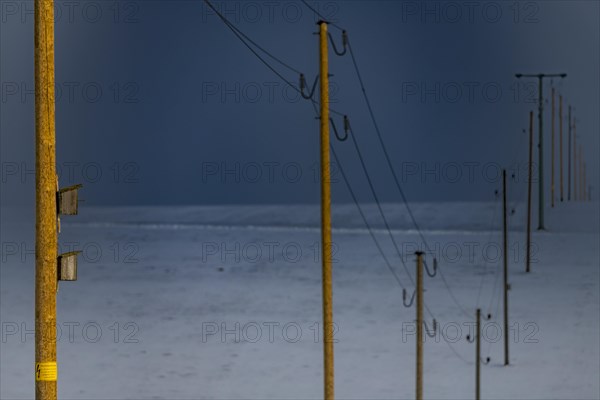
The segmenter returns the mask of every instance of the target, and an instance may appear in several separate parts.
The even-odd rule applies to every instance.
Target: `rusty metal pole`
[[[422,269],[423,262],[422,257],[424,252],[416,252],[417,259],[416,268],[416,298],[417,302],[416,307],[416,323],[417,321],[416,334],[416,400],[423,400],[423,267]]]
[[[559,97],[559,160],[560,190],[560,201],[563,202],[564,200],[564,183],[563,172],[563,99],[562,94]]]
[[[508,323],[508,292],[509,288],[508,279],[508,259],[507,218],[507,207],[506,184],[506,170],[503,170],[503,255],[504,271],[503,275],[504,287],[504,359],[505,357],[504,365],[509,365],[509,346]]]
[[[533,119],[534,117],[533,112],[530,112],[529,117],[529,151],[528,174],[528,189],[527,212],[527,226],[526,249],[526,272],[530,272],[530,268],[531,238],[531,220],[532,186],[532,173],[533,165],[532,167],[533,157]]]
[[[320,150],[321,172],[321,221],[322,243],[322,280],[323,314],[324,362],[324,400],[334,400],[334,350],[333,333],[334,329],[332,303],[332,268],[331,251],[332,247],[331,232],[330,158],[329,107],[328,51],[327,34],[327,23],[319,20],[320,32],[320,100],[321,111],[320,120]]]
[[[555,89],[553,86],[551,89],[551,194],[550,192],[551,200],[551,206],[553,209],[555,198],[554,200],[555,194]]]
[[[57,270],[57,208],[56,199],[57,185],[55,151],[55,95],[54,50],[54,0],[35,0],[34,10],[35,24],[35,121],[36,141],[36,240],[35,253],[36,257],[35,288],[35,395],[37,400],[52,400],[57,399],[56,314]]]

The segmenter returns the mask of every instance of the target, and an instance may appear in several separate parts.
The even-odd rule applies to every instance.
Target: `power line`
[[[418,224],[403,190],[400,184],[381,134],[371,103],[367,94],[365,86],[349,38],[348,37],[347,42],[352,61],[367,107],[371,119],[385,158],[388,166],[391,172],[396,186],[401,196],[406,208],[415,228],[429,253],[433,253]],[[440,269],[440,276],[453,301],[464,315],[468,318],[472,320],[473,318],[458,301],[449,284],[447,281],[441,268]]]
[[[411,281],[414,285],[414,281],[404,261],[404,257],[399,249],[392,232],[390,226],[384,213],[380,202],[375,190],[374,186],[369,174],[363,157],[357,142],[353,131],[348,123],[350,134],[351,139],[358,156],[361,165],[364,172],[371,192],[373,196],[380,214],[383,220],[386,229],[405,270]]]
[[[299,71],[280,60],[251,39],[229,21],[217,10],[212,5],[208,0],[204,0],[207,4],[219,17],[222,21],[235,35],[260,61],[283,81],[296,91],[301,93],[301,90],[295,86],[280,73],[253,49],[248,43],[248,41],[271,58],[283,66],[295,72]],[[359,208],[359,212],[377,246],[379,251],[386,262],[386,264],[394,276],[401,288],[405,288],[392,266],[375,237],[375,235],[370,226],[367,219],[359,205],[358,201],[350,187],[349,182],[346,178],[345,180],[355,203]],[[419,234],[427,247],[428,247],[412,213],[409,207],[403,192],[402,192],[396,177],[395,172],[391,169],[408,211]],[[468,363],[454,348],[442,333],[442,338],[451,349],[455,355],[463,361]],[[400,256],[402,263],[406,270],[407,274],[412,281],[412,277],[407,269],[401,254],[394,240],[393,242]],[[441,275],[454,301],[465,314],[470,318],[464,311],[453,295],[447,283],[442,275]],[[387,159],[390,164],[389,157],[379,134],[378,134]],[[330,113],[342,116],[345,115],[330,108]],[[432,318],[435,318],[428,306],[424,304],[425,308]],[[341,165],[337,156],[332,148],[335,157],[341,171]],[[319,103],[311,98],[311,103],[314,107]],[[322,19],[322,16],[311,7],[307,3],[303,1],[308,7],[317,13]],[[363,92],[367,101],[366,94],[363,85]],[[388,231],[391,235],[391,230],[388,225]],[[337,25],[330,23],[332,25],[340,29]],[[382,215],[385,221],[385,217],[381,209]],[[351,53],[354,58],[351,48],[350,49]],[[358,146],[356,146],[358,152]],[[365,167],[365,173],[367,172]]]
[[[295,86],[275,69],[248,44],[244,39],[244,37],[248,37],[244,34],[224,17],[208,0],[204,0],[207,5],[213,10],[222,21],[236,36],[257,58],[283,81],[298,92],[301,91]],[[260,46],[256,45],[254,41],[248,40],[260,49],[262,49]],[[284,66],[288,64],[283,63]],[[271,53],[265,52],[267,54]],[[296,71],[295,69],[292,70]]]
[[[351,47],[349,41],[346,36],[347,45],[350,51],[355,69],[361,85],[361,88],[378,135],[380,142],[399,191],[401,195],[415,227],[428,250],[431,253],[430,249],[419,227],[407,201],[406,197],[399,184],[396,174],[392,167],[390,159],[384,144],[369,100]],[[405,264],[402,256],[398,249],[382,209],[380,205],[375,191],[364,162],[362,155],[352,132],[351,133],[352,140],[372,192],[385,225],[408,275],[414,285],[414,281]],[[346,177],[338,157],[335,153],[333,146],[331,146],[334,157],[338,163],[340,170],[353,199],[367,227],[369,227],[368,222],[363,213]],[[452,298],[462,312],[470,319],[473,319],[459,304],[442,274],[440,274]],[[455,355],[464,362],[469,364],[456,350],[441,332],[442,338]],[[392,268],[373,234],[371,234],[393,275],[397,278],[395,271]],[[304,0],[301,1],[323,20],[327,20],[318,11],[313,8]],[[434,315],[425,302],[424,304],[425,308],[431,317],[435,319]],[[330,24],[345,32],[339,25],[331,23]],[[403,285],[399,282],[401,287]],[[318,114],[315,108],[315,112]]]
[[[487,258],[484,253],[482,256],[484,260],[484,272],[479,286],[477,300],[475,304],[479,307],[480,303],[480,299],[486,276],[488,268],[488,262]],[[492,216],[490,224],[489,233],[487,242],[490,243],[493,233],[493,229],[496,224],[495,221],[496,219],[497,207],[498,203],[496,197],[492,207]]]
[[[366,217],[363,212],[361,207],[352,189],[342,166],[333,146],[330,146],[336,162],[348,190],[358,210],[360,215],[366,226],[374,242],[386,264],[388,268],[401,288],[405,289],[397,273],[392,266],[384,252],[375,235]]]
[[[308,4],[308,2],[304,0],[300,1],[308,8],[312,11],[322,20],[326,22],[327,22],[327,24],[332,26],[340,30],[344,31],[344,29],[338,25],[331,21],[326,18],[314,8]]]
[[[264,65],[283,81],[285,83],[299,93],[302,94],[301,90],[293,84],[271,65],[254,49],[247,43],[249,42],[265,53],[267,55],[285,67],[299,74],[302,74],[299,70],[282,61],[277,57],[276,57],[259,45],[253,40],[251,39],[232,23],[211,4],[209,0],[204,0],[206,4],[210,7],[221,20],[235,35]],[[330,108],[330,113],[340,116],[344,116],[344,114],[340,112]],[[311,98],[311,102],[318,105],[318,102]]]

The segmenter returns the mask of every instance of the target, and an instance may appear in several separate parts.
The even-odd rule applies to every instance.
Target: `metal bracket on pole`
[[[78,184],[74,185],[60,189],[57,193],[57,213],[60,215],[78,215],[78,190],[84,185]]]
[[[73,251],[59,255],[57,261],[58,281],[77,281],[77,257],[82,251]]]

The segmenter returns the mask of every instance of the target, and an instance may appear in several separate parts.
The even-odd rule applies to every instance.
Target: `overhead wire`
[[[332,21],[326,18],[306,1],[305,0],[301,0],[301,1],[308,9],[312,11],[323,21],[327,22],[327,24],[332,26],[338,29],[343,31],[344,29],[340,26]]]
[[[294,85],[272,66],[254,49],[247,43],[249,42],[278,63],[294,72],[299,73],[299,71],[273,55],[247,36],[222,15],[208,0],[204,0],[207,5],[213,10],[222,21],[235,35],[265,66],[279,77],[284,82],[298,92],[301,90]],[[404,289],[404,287],[396,272],[392,267],[376,237],[367,219],[359,205],[358,200],[353,191],[351,196],[359,208],[359,212],[363,220],[368,228],[369,232],[388,267],[394,276],[400,287]],[[409,207],[398,181],[394,171],[392,170],[395,180],[414,224],[429,252],[431,252],[417,223]],[[442,333],[441,336],[457,357],[463,361],[468,363],[456,350]],[[402,256],[394,241],[395,246],[400,255],[401,260],[411,281],[415,282],[407,269]],[[471,318],[464,310],[451,292],[451,297],[461,310],[467,317]],[[380,140],[389,164],[392,165],[379,133]],[[434,320],[435,318],[428,306],[424,303],[425,309]],[[330,108],[330,112],[337,115],[344,116],[344,114]],[[332,146],[332,151],[337,162],[340,167],[339,159]],[[314,108],[319,103],[311,98],[311,103]],[[348,40],[348,47],[354,61],[355,59]],[[303,1],[304,4],[322,17],[319,13]],[[345,182],[350,190],[350,185],[346,175]],[[450,289],[442,274],[441,275],[449,291]],[[329,22],[329,24],[341,29],[339,26]],[[366,93],[363,86],[363,92],[367,100]],[[387,224],[388,232],[392,232]],[[373,118],[372,109],[369,107]]]

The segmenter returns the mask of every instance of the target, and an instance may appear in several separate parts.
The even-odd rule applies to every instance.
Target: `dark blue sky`
[[[82,182],[86,204],[128,204],[308,203],[318,201],[318,123],[310,106],[261,63],[201,1],[89,1],[57,2],[56,42],[57,120],[57,154],[61,186]],[[578,141],[584,144],[588,175],[595,196],[598,192],[599,109],[600,99],[600,9],[598,1],[478,2],[351,1],[309,3],[347,30],[387,146],[409,200],[490,200],[499,184],[498,173],[501,166],[521,166],[512,190],[516,199],[524,199],[527,135],[521,131],[527,126],[529,110],[537,110],[535,81],[517,82],[513,73],[568,72],[568,78],[552,83],[564,96],[564,142],[566,148],[568,103],[575,107]],[[34,146],[33,1],[1,1],[1,118],[2,204],[33,203]],[[248,36],[304,74],[311,85],[318,68],[315,16],[299,2],[254,2],[232,1],[213,3]],[[384,201],[399,201],[373,129],[349,56],[337,57],[331,54],[332,108],[348,114],[377,189]],[[333,143],[361,201],[372,201],[351,142]],[[544,87],[546,97],[545,142],[548,183],[550,178],[550,81]],[[351,201],[334,166],[333,201]],[[294,84],[299,75],[273,63]],[[339,31],[331,27],[335,40],[341,42]]]

